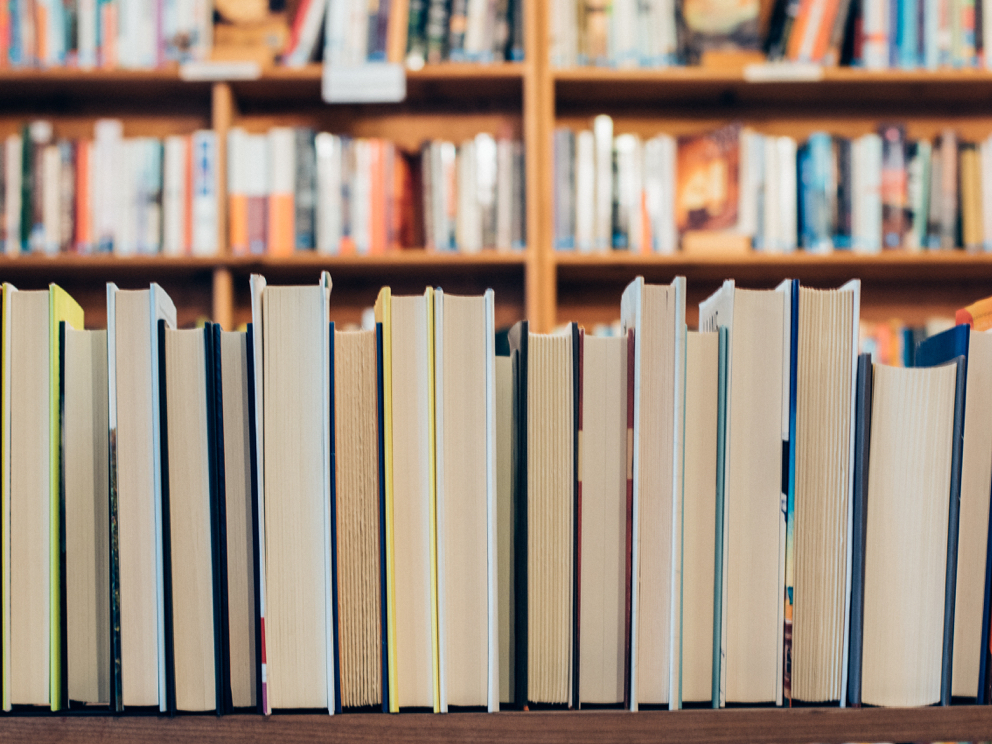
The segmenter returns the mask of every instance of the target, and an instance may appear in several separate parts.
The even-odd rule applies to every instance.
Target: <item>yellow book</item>
[[[386,591],[386,615],[388,690],[389,712],[399,712],[395,621],[395,584],[393,534],[392,432],[392,390],[391,357],[391,291],[389,287],[383,287],[379,293],[374,308],[376,322],[382,325],[383,412],[384,430],[383,434],[384,450],[385,493]]]
[[[0,550],[3,556],[9,556],[10,546],[10,529],[9,518],[10,508],[9,449],[5,434],[9,431],[10,415],[9,397],[10,383],[10,362],[6,349],[10,326],[10,298],[13,286],[4,282],[2,289],[2,334],[0,338],[0,364],[2,368],[0,375],[0,434],[0,449],[3,453],[3,460],[0,464],[0,496],[2,503],[0,510]],[[11,710],[10,692],[10,584],[9,561],[2,559],[2,587],[0,587],[0,607],[2,611],[0,622],[2,629],[2,707],[5,711]]]
[[[51,639],[50,670],[51,710],[56,711],[62,709],[61,606],[60,502],[61,442],[60,365],[60,323],[64,322],[76,330],[84,330],[84,313],[81,307],[69,294],[53,283],[49,291],[50,350],[50,466],[51,470],[50,535],[50,635]]]

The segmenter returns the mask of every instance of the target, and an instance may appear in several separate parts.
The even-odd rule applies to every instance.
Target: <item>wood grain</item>
[[[295,715],[204,717],[9,717],[0,719],[0,738],[5,742],[31,742],[38,744],[148,744],[194,741],[206,744],[244,744],[273,741],[289,744],[317,742],[391,742],[417,744],[431,742],[541,742],[545,744],[597,744],[614,741],[633,744],[675,742],[762,742],[769,744],[807,742],[884,741],[978,741],[992,739],[992,707],[964,707],[909,709],[765,709],[628,713],[617,711],[412,714]]]

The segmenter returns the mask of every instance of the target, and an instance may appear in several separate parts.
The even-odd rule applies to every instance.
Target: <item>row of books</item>
[[[231,250],[236,254],[290,255],[294,250],[313,250],[327,254],[377,254],[416,246],[441,251],[477,252],[486,249],[522,249],[525,245],[525,180],[523,143],[519,140],[497,139],[484,132],[459,144],[435,139],[424,143],[419,152],[407,153],[388,140],[346,137],[300,128],[276,127],[263,134],[250,134],[240,128],[231,129],[228,139],[228,213]]]
[[[673,253],[689,233],[732,235],[750,242],[755,250],[780,253],[801,249],[819,254],[841,249],[873,254],[885,250],[949,250],[959,246],[974,251],[992,249],[992,221],[985,217],[992,207],[992,139],[978,143],[962,142],[953,130],[945,129],[935,141],[907,139],[903,125],[881,125],[876,133],[850,138],[815,131],[801,146],[793,137],[764,135],[735,123],[709,133],[676,137],[661,134],[644,141],[636,134],[614,135],[610,116],[596,116],[591,129],[574,132],[567,127],[556,130],[554,144],[554,242],[556,249],[586,252],[615,250]]]
[[[40,120],[24,126],[20,134],[9,135],[0,149],[0,239],[4,255],[112,252],[120,256],[160,254],[214,256],[218,250],[217,199],[217,138],[212,130],[199,130],[190,135],[173,135],[162,139],[151,137],[124,137],[120,120],[97,120],[93,139],[55,138],[51,122]]]
[[[918,344],[912,368],[873,364],[857,351],[861,283],[815,291],[789,279],[773,290],[742,290],[730,281],[700,305],[700,331],[686,331],[685,278],[661,286],[632,281],[621,301],[622,334],[590,337],[574,323],[553,334],[532,333],[526,320],[496,336],[493,292],[463,298],[432,289],[411,297],[379,292],[373,330],[345,332],[328,323],[332,282],[326,272],[315,287],[269,287],[260,275],[251,278],[252,323],[247,331],[176,330],[176,308],[162,289],[107,291],[107,330],[85,330],[82,310],[63,290],[22,291],[3,285],[3,571],[3,707],[107,707],[110,711],[385,710],[524,707],[529,704],[649,706],[815,703],[909,706],[989,701],[990,513],[992,339],[987,306],[969,307],[961,324]]]
[[[0,5],[0,67],[58,67],[147,69],[178,61],[203,60],[209,56],[213,33],[213,3],[208,0],[163,3],[150,0],[11,0]]]
[[[560,67],[591,64],[621,67],[658,67],[705,62],[708,54],[767,55],[767,60],[830,65],[856,65],[871,69],[897,69],[984,67],[986,63],[985,45],[992,42],[992,24],[988,20],[992,11],[985,0],[776,0],[772,3],[740,2],[733,0],[622,0],[588,2],[553,0],[550,21],[550,64]]]
[[[523,7],[521,0],[395,0],[371,4],[361,0],[301,0],[295,16],[283,62],[292,66],[304,65],[318,55],[321,37],[323,31],[323,62],[333,66],[355,66],[370,62],[404,63],[412,69],[447,60],[482,62],[520,61],[524,58]]]

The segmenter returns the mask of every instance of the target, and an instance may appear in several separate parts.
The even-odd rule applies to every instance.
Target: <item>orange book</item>
[[[409,0],[392,0],[387,29],[387,41],[386,45],[387,61],[391,63],[402,63],[405,57],[408,39],[409,7]]]
[[[117,67],[117,3],[100,3],[100,9],[101,15],[99,19],[100,27],[100,40],[101,66],[106,69]]]
[[[787,58],[794,61],[798,60],[801,47],[809,25],[811,11],[813,4],[819,0],[802,0],[800,8],[790,30],[787,45]]]
[[[642,229],[641,252],[645,254],[652,253],[653,240],[651,218],[647,206],[647,197],[646,192],[642,189],[641,196],[641,221]]]
[[[274,256],[291,256],[295,247],[295,204],[294,200],[295,178],[295,133],[291,127],[275,127],[269,131],[270,175],[270,191],[268,201],[268,253]]]
[[[86,253],[91,251],[93,246],[91,197],[90,192],[91,142],[87,140],[80,140],[77,144],[76,153],[75,194],[75,230],[74,251]]]
[[[5,68],[9,66],[9,51],[10,25],[9,6],[7,2],[0,2],[0,68]]]
[[[384,173],[385,168],[384,143],[382,139],[371,139],[369,143],[370,195],[370,216],[369,255],[376,255],[384,253],[386,245],[386,189]]]
[[[814,42],[812,54],[812,60],[818,62],[823,59],[828,49],[830,43],[836,16],[839,11],[839,0],[827,0],[825,9],[818,28],[816,38]]]
[[[402,249],[405,214],[405,192],[409,178],[409,168],[403,155],[391,142],[389,148],[390,167],[392,176],[392,187],[389,202],[389,226],[387,250],[395,251]]]
[[[244,255],[249,252],[248,237],[248,199],[245,193],[230,193],[229,198],[229,237],[231,252],[236,255]]]
[[[47,63],[48,59],[47,8],[40,4],[35,4],[35,36],[36,58],[43,65]]]
[[[992,328],[992,297],[988,297],[975,302],[968,306],[957,310],[955,316],[955,323],[959,325],[966,324],[971,326],[973,330],[980,332],[986,331]]]

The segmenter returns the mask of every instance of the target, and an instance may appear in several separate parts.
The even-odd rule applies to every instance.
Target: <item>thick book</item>
[[[161,286],[153,283],[148,290],[120,290],[111,282],[107,286],[109,419],[110,439],[111,599],[111,646],[114,665],[110,705],[118,712],[130,707],[167,709],[166,690],[164,564],[162,541],[162,467],[160,435],[161,405],[157,329],[160,318],[169,329],[176,327],[176,308]]]
[[[870,440],[864,544],[863,616],[861,642],[861,704],[879,706],[919,706],[950,702],[950,632],[948,620],[953,624],[954,583],[951,536],[956,534],[960,459],[965,377],[964,358],[959,356],[949,363],[931,367],[899,368],[873,364]],[[899,622],[893,623],[893,613],[899,614]]]
[[[111,655],[110,647],[109,530],[108,494],[109,438],[108,422],[107,331],[83,331],[63,322],[61,326],[61,351],[60,398],[62,429],[62,473],[61,482],[65,539],[64,565],[66,654],[65,659],[66,699],[69,705],[108,705],[110,700]]]
[[[495,402],[494,295],[491,289],[481,296],[461,297],[434,290],[434,385],[436,454],[437,572],[439,683],[439,707],[442,713],[455,706],[484,708],[494,713],[498,708],[498,652],[496,566]]]
[[[60,475],[61,471],[60,362],[60,323],[64,321],[77,330],[83,328],[83,311],[77,303],[56,284],[44,290],[18,291],[10,284],[3,284],[3,463],[2,502],[3,586],[3,708],[7,711],[17,705],[43,706],[55,711],[63,709],[62,533]]]
[[[273,709],[324,709],[334,713],[334,660],[332,616],[330,481],[330,358],[328,333],[330,277],[325,271],[317,285],[305,287],[268,287],[261,276],[252,276],[252,329],[262,341],[255,351],[256,364],[255,387],[260,477],[258,485],[260,561],[259,565],[263,671],[263,707],[268,714]]]
[[[635,347],[634,382],[632,529],[631,670],[630,709],[637,710],[640,705],[656,705],[676,709],[681,705],[679,681],[681,677],[682,601],[682,519],[685,365],[685,278],[677,276],[670,285],[647,285],[640,276],[625,289],[620,308],[624,332],[633,330]]]
[[[787,593],[791,587],[792,609],[791,639],[786,663],[789,674],[788,699],[801,701],[845,704],[848,667],[847,651],[851,566],[851,500],[853,485],[855,394],[860,297],[860,282],[855,280],[834,291],[799,287],[793,317],[793,343],[797,346],[794,453],[795,463],[788,518],[786,554]]]
[[[738,222],[740,142],[741,124],[735,123],[705,134],[679,136],[678,140],[676,174],[677,180],[675,195],[675,220],[679,231],[694,230],[708,231],[732,229]]]
[[[579,699],[582,704],[623,705],[625,697],[626,614],[627,512],[627,340],[625,336],[603,337],[584,335],[582,342],[580,380],[581,388],[579,469],[581,508],[579,551],[580,598],[579,609],[580,644],[579,648],[580,666]]]
[[[385,690],[383,631],[380,622],[384,609],[383,605],[382,516],[380,469],[383,455],[379,440],[381,391],[378,381],[381,360],[375,330],[343,331],[335,329],[332,323],[333,345],[332,383],[333,399],[334,482],[332,516],[334,522],[336,595],[335,599],[338,682],[336,688],[340,709],[382,707],[386,701]]]
[[[726,703],[780,703],[782,699],[783,609],[781,595],[785,571],[785,515],[782,509],[783,420],[787,420],[791,320],[788,316],[789,284],[774,290],[742,290],[731,280],[700,305],[700,327],[713,333],[723,326],[728,332],[728,347],[724,458],[725,550],[724,601],[721,618],[723,642],[721,674]]]
[[[988,542],[989,475],[992,471],[992,455],[989,451],[990,436],[987,430],[987,402],[985,388],[975,390],[975,404],[969,407],[972,390],[970,382],[982,385],[981,374],[989,374],[989,348],[985,338],[978,338],[979,346],[973,359],[970,341],[974,335],[968,326],[958,325],[918,343],[913,363],[914,367],[931,367],[957,362],[960,376],[955,401],[950,483],[950,499],[946,545],[945,602],[943,620],[943,655],[941,671],[941,704],[948,705],[955,694],[961,697],[977,697],[980,686],[978,675],[983,655],[974,652],[983,647],[982,626],[985,621],[985,564]],[[973,413],[973,431],[968,430],[967,413]],[[971,368],[978,368],[979,375],[971,376]],[[958,649],[955,644],[960,641],[964,647]]]
[[[213,323],[193,330],[169,330],[161,319],[157,326],[161,406],[164,414],[161,418],[163,537],[166,619],[166,695],[169,712],[224,712],[221,589],[219,578],[221,530],[221,497],[219,490],[216,432],[216,354]]]
[[[434,333],[434,291],[429,288],[420,296],[394,296],[388,287],[381,290],[375,306],[376,319],[383,327],[385,520],[386,541],[388,690],[390,712],[397,712],[402,708],[426,708],[438,712],[440,706],[437,619],[437,553],[434,390],[434,362],[431,350]]]
[[[578,383],[577,364],[578,327],[573,324],[554,334],[531,334],[526,320],[511,327],[509,338],[514,379],[513,457],[515,477],[513,489],[515,573],[515,702],[519,708],[531,703],[575,707],[576,681],[575,637],[576,523],[578,501],[577,424]]]

